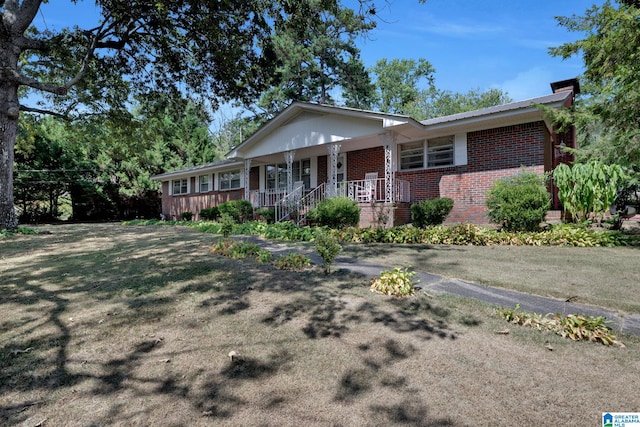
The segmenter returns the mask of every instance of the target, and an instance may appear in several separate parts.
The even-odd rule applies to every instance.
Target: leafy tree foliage
[[[348,104],[352,106],[362,105],[370,97],[372,89],[369,77],[359,56],[359,52],[354,40],[376,26],[370,17],[370,11],[357,12],[352,9],[343,7],[335,0],[300,0],[293,2],[286,2],[282,11],[283,17],[276,26],[273,38],[273,49],[280,62],[270,82],[272,86],[261,97],[258,106],[268,117],[272,117],[286,107],[292,100],[316,102],[330,104],[335,103],[334,90],[341,89]]]
[[[287,21],[308,10],[297,7],[298,2],[287,0],[266,1],[256,0],[203,2],[199,0],[143,0],[132,2],[116,0],[94,0],[102,15],[95,26],[66,28],[59,31],[39,31],[30,26],[44,0],[14,0],[0,2],[0,63],[0,185],[0,229],[17,227],[14,210],[13,181],[14,148],[20,111],[45,112],[67,117],[72,111],[82,111],[83,115],[103,113],[116,109],[123,112],[132,94],[150,92],[204,94],[214,107],[222,101],[239,100],[249,103],[271,84],[278,61],[274,47],[274,28],[280,34],[287,33]],[[56,101],[46,106],[26,106],[18,101],[30,91],[48,94]],[[373,0],[359,0],[360,10],[367,10],[375,16]],[[321,0],[319,10],[326,10],[336,4],[337,0]],[[75,1],[65,4],[71,8]]]
[[[640,172],[640,63],[638,59],[640,52],[640,3],[636,0],[623,0],[616,2],[606,1],[601,6],[595,5],[586,10],[584,16],[558,17],[558,23],[571,31],[585,33],[584,37],[575,42],[567,43],[550,50],[551,55],[567,58],[576,55],[582,55],[586,71],[581,80],[581,96],[574,109],[556,115],[556,121],[562,125],[575,124],[578,130],[580,146],[584,149],[577,153],[580,161],[598,159],[608,163],[617,163],[634,169],[636,173]]]
[[[424,58],[419,59],[395,59],[391,60],[383,59],[378,61],[371,71],[375,78],[375,100],[372,107],[379,110],[392,113],[408,115],[418,120],[424,120],[503,104],[511,102],[510,96],[498,89],[490,89],[484,92],[478,89],[473,89],[465,93],[460,93],[437,89],[435,81],[435,68]]]

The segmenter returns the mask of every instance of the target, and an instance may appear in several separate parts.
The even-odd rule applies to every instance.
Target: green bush
[[[535,231],[544,220],[547,212],[550,207],[550,196],[544,183],[544,177],[530,172],[521,172],[515,175],[498,180],[489,191],[486,203],[488,210],[487,215],[491,221],[500,225],[507,231]]]
[[[221,214],[220,225],[220,231],[223,235],[226,238],[230,236],[233,232],[233,229],[235,222],[233,217],[226,213],[222,213],[224,214]]]
[[[193,217],[193,213],[188,211],[184,211],[186,212],[182,212],[180,215],[181,220],[186,221],[191,221]]]
[[[323,266],[325,274],[329,274],[331,266],[335,260],[336,256],[342,249],[338,242],[336,238],[326,233],[320,232],[322,233],[318,233],[315,241],[315,245],[317,253],[321,256],[324,262]]]
[[[264,207],[264,208],[257,209],[256,214],[258,217],[264,219],[264,221],[268,223],[269,224],[273,224],[275,221],[275,208],[271,207],[271,208]]]
[[[199,212],[199,216],[201,220],[216,221],[219,217],[219,210],[217,206],[214,206],[209,208],[203,209]]]
[[[237,223],[243,223],[249,221],[253,219],[253,206],[249,201],[245,200],[234,200],[222,203],[218,207],[219,215],[227,214]]]
[[[415,227],[421,228],[428,226],[438,225],[442,224],[451,211],[454,203],[452,199],[448,198],[437,198],[430,200],[425,200],[411,206],[411,214],[412,222]]]
[[[360,216],[360,210],[356,202],[346,197],[337,197],[323,200],[318,206],[307,214],[307,218],[312,222],[321,226],[325,226],[331,228],[342,228],[351,226],[358,227]]]

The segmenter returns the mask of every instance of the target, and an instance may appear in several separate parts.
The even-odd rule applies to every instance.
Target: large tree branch
[[[31,24],[37,13],[42,2],[42,0],[23,0],[20,6],[17,14],[15,20],[12,25],[12,31],[16,34],[23,34]]]
[[[14,44],[22,50],[29,50],[46,51],[49,47],[47,41],[35,39],[24,36],[20,36],[14,39]]]
[[[69,120],[69,119],[68,115],[49,110],[20,105],[20,111],[37,113],[42,114],[44,114],[54,116],[65,120]]]

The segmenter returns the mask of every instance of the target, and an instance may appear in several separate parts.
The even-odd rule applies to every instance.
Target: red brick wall
[[[368,149],[352,151],[347,153],[347,174],[348,180],[360,180],[364,179],[366,173],[374,172],[378,172],[379,178],[383,178],[385,174],[384,150],[382,146]]]
[[[497,179],[518,173],[524,165],[528,171],[544,173],[545,158],[544,153],[545,143],[550,140],[544,122],[537,122],[527,124],[517,125],[468,133],[467,138],[467,147],[468,165],[396,173],[398,178],[411,182],[412,203],[439,197],[448,197],[454,200],[454,207],[446,222],[464,222],[487,223],[485,202],[487,192]]]

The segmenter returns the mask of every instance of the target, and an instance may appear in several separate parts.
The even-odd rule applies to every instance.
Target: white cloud
[[[528,99],[549,94],[551,90],[549,85],[553,80],[553,75],[551,71],[540,67],[536,67],[520,72],[513,78],[505,81],[501,83],[492,85],[492,87],[500,89],[508,93],[511,98],[515,101]]]

